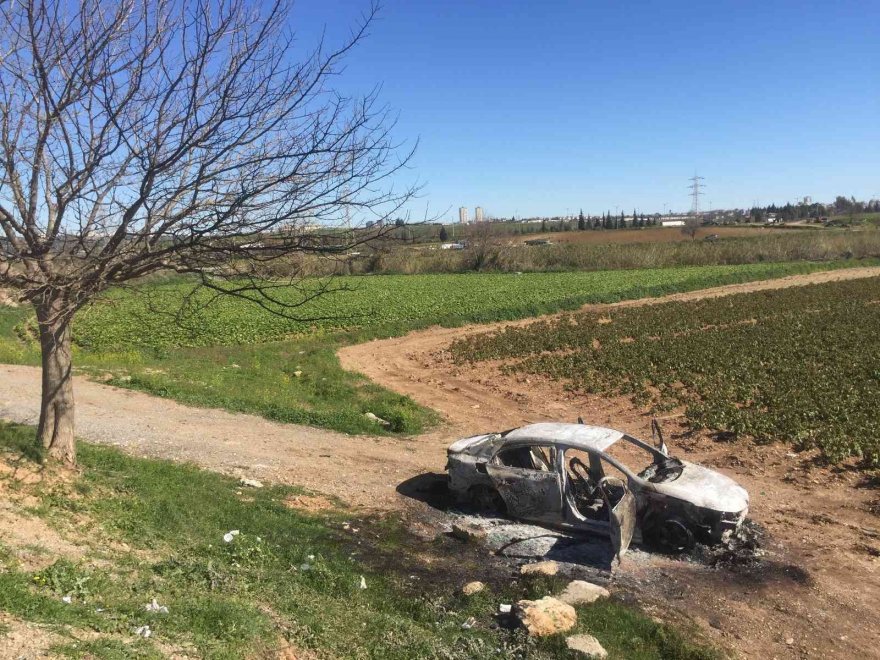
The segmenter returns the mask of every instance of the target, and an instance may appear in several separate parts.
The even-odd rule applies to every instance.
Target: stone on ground
[[[520,572],[523,575],[540,575],[553,576],[557,574],[559,570],[559,564],[554,561],[544,561],[534,563],[521,565]]]
[[[454,523],[452,526],[452,535],[455,537],[465,541],[480,541],[485,539],[487,534],[486,530],[477,526],[468,524]]]
[[[526,629],[531,636],[545,636],[567,631],[573,628],[577,621],[577,616],[573,607],[552,597],[548,596],[537,600],[522,600],[516,603],[513,613],[520,625]]]
[[[485,588],[485,584],[479,581],[473,581],[464,585],[462,589],[462,593],[467,596],[473,595],[481,591]]]
[[[556,598],[570,605],[590,604],[601,598],[606,598],[610,595],[608,590],[603,587],[581,580],[571,581],[561,594]]]
[[[575,652],[578,657],[601,659],[607,658],[607,653],[595,637],[585,634],[571,636],[566,638],[566,644],[569,649]]]

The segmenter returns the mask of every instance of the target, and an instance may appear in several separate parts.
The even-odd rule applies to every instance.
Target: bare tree
[[[38,436],[50,457],[74,464],[74,403],[71,374],[71,322],[76,311],[108,289],[161,270],[194,274],[198,283],[221,294],[239,296],[276,311],[288,305],[273,293],[280,280],[265,278],[268,263],[291,254],[337,254],[379,233],[350,229],[363,221],[388,219],[412,196],[414,189],[395,190],[390,178],[407,163],[411,151],[400,155],[388,132],[395,123],[373,94],[352,99],[335,92],[331,84],[345,55],[364,37],[377,9],[373,6],[339,47],[329,50],[321,43],[300,55],[291,30],[289,8],[284,0],[11,0],[0,5],[0,282],[35,307],[42,355],[42,397]],[[304,287],[303,300],[326,291],[326,287]]]
[[[684,223],[684,225],[681,230],[682,234],[688,236],[694,241],[701,226],[701,219],[697,216],[688,216]]]

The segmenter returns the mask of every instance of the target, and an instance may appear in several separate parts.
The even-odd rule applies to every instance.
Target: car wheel
[[[667,519],[660,524],[659,535],[659,540],[661,545],[666,551],[673,552],[688,552],[694,548],[695,542],[693,532],[681,520],[675,519]]]
[[[486,486],[474,486],[469,490],[470,500],[475,507],[482,511],[496,512],[502,515],[506,515],[506,506],[499,493],[495,490]]]

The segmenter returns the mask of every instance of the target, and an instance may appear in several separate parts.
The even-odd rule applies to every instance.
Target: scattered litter
[[[236,364],[237,363],[232,363],[230,366],[235,369],[240,369],[240,365]]]
[[[309,563],[304,563],[299,566],[300,570],[305,571],[309,571],[313,568],[312,567]]]
[[[391,426],[390,422],[381,418],[377,416],[371,412],[364,413],[364,417],[383,426]]]
[[[150,637],[152,633],[149,625],[145,625],[137,628],[134,630],[135,635],[145,638],[145,639]]]
[[[311,554],[307,555],[307,560],[310,561],[314,561],[315,557],[315,555],[314,554]]]
[[[365,590],[367,587],[366,581],[364,577],[365,576],[360,576],[360,580],[359,587],[360,589]]]
[[[149,604],[145,605],[145,611],[152,612],[164,614],[168,614],[169,611],[167,606],[159,605],[156,599],[157,598],[153,598]]]
[[[294,376],[298,378],[299,378],[302,376],[303,372],[301,370],[298,370],[294,371]]]
[[[224,534],[223,538],[224,542],[229,543],[233,541],[234,537],[239,535],[241,531],[237,530],[231,530],[225,534]]]
[[[476,625],[476,619],[473,617],[469,617],[463,624],[462,622],[461,628],[465,630],[468,630],[472,628]]]
[[[72,602],[72,596],[68,595],[64,596],[63,596],[61,600],[65,603],[67,604],[71,604]]]
[[[95,608],[95,612],[97,613],[101,613],[105,611],[105,608]]]
[[[263,486],[262,482],[258,481],[258,480],[241,477],[240,482],[241,485],[256,488],[262,488]]]
[[[510,604],[499,604],[499,613],[502,614],[510,614],[512,610],[512,605]]]

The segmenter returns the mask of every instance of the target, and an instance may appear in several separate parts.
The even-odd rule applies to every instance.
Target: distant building
[[[667,220],[661,222],[661,227],[685,227],[685,220]]]
[[[484,220],[482,207],[477,206],[475,210],[475,222],[480,223]]]
[[[459,219],[460,223],[464,224],[468,224],[469,222],[468,210],[467,207],[460,207],[459,212]]]

